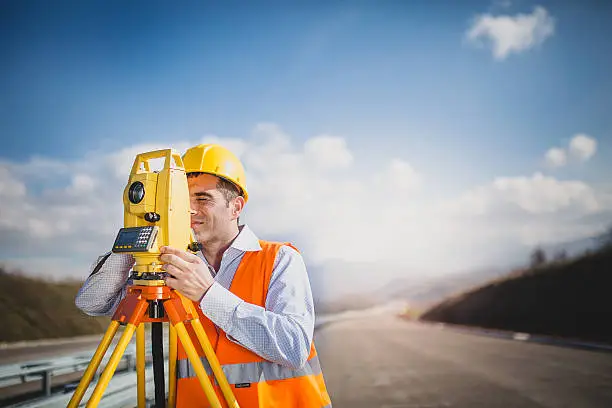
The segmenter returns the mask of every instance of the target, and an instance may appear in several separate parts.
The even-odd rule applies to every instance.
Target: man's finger
[[[178,280],[174,278],[168,276],[165,280],[167,286],[168,286],[174,289],[178,289]]]
[[[182,270],[188,270],[189,266],[189,263],[180,257],[176,255],[172,254],[163,254],[160,256],[160,260],[165,263],[170,264]]]
[[[188,262],[193,263],[198,263],[202,261],[197,255],[172,247],[168,246],[164,246],[159,249],[162,254],[171,254],[175,255]]]
[[[163,269],[168,273],[174,277],[177,278],[183,275],[185,272],[173,265],[169,264],[163,264]]]

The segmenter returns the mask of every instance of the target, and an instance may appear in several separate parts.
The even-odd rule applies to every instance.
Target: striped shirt
[[[257,236],[245,225],[241,225],[239,234],[222,256],[221,265],[217,272],[210,266],[201,252],[197,254],[208,266],[209,270],[214,278],[214,282],[201,301],[201,309],[205,316],[226,333],[230,341],[236,342],[267,360],[293,368],[298,368],[304,365],[310,353],[310,345],[313,337],[315,313],[310,283],[305,264],[300,253],[285,245],[281,247],[276,257],[264,308],[244,301],[229,291],[235,273],[245,252],[261,250]],[[135,260],[131,255],[110,252],[98,258],[90,268],[90,274],[80,289],[75,300],[76,306],[88,315],[97,316],[111,316],[126,293],[130,272]]]

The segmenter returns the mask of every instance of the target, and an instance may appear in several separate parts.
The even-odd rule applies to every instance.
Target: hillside
[[[2,311],[0,315],[0,342],[13,342],[18,341],[78,336],[82,335],[104,333],[111,319],[102,317],[96,318],[85,315],[74,304],[74,299],[81,283],[76,281],[50,282],[12,272],[8,272],[0,267],[0,307]]]
[[[612,285],[612,248],[604,249],[569,260],[549,263],[539,267],[516,272],[471,290],[449,298],[430,308],[420,316],[421,320],[432,321],[549,335],[612,343],[612,327],[609,323],[612,319],[612,309],[609,302]]]
[[[490,265],[455,271],[445,271],[441,273],[411,273],[410,276],[403,275],[392,280],[372,293],[376,298],[389,300],[398,299],[405,300],[415,311],[422,310],[427,310],[444,299],[471,289],[484,283],[503,278],[508,275],[508,271],[522,268],[517,260],[527,259],[533,252],[534,248],[522,245],[514,248],[507,249],[499,259]],[[540,245],[546,258],[551,259],[558,258],[561,254],[568,258],[574,258],[582,255],[587,252],[596,250],[598,246],[608,238],[607,234],[597,234],[592,236],[549,244]]]
[[[409,278],[396,278],[373,293],[380,299],[391,300],[403,300],[410,304],[413,308],[424,310],[450,295],[471,288],[480,283],[486,281],[496,278],[502,275],[501,270],[492,268],[470,270],[453,274],[436,276],[419,275]]]

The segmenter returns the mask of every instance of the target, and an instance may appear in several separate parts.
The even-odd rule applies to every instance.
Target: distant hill
[[[509,275],[448,298],[423,313],[419,319],[426,321],[432,321],[557,336],[612,343],[612,309],[610,305],[610,295],[612,288],[612,247],[604,248],[572,259],[550,262],[537,267],[516,271]]]
[[[396,278],[372,293],[379,299],[388,301],[399,300],[403,300],[409,303],[412,307],[420,309],[429,307],[448,296],[472,287],[477,284],[499,277],[503,274],[503,269],[490,268],[482,268],[451,274],[436,276],[415,276],[411,278]]]
[[[89,317],[76,308],[74,299],[82,282],[75,281],[48,282],[38,278],[30,277],[14,272],[8,272],[0,266],[0,307],[2,311],[0,315],[0,342],[9,342],[66,337],[104,333],[110,322],[110,318],[100,317]]]
[[[522,271],[529,262],[530,254],[535,249],[532,247],[522,246],[513,249],[509,249],[507,253],[513,261],[500,262],[494,266],[482,267],[437,275],[412,273],[410,277],[396,278],[372,292],[371,296],[386,300],[403,300],[409,303],[413,309],[425,310],[440,302],[446,298],[459,294],[488,282],[507,276],[510,271]],[[575,258],[591,252],[596,251],[602,240],[606,238],[607,234],[586,237],[564,242],[554,243],[549,243],[538,246],[544,253],[547,259],[553,260],[562,256],[566,258]]]
[[[597,250],[602,240],[606,239],[607,234],[601,234],[574,240],[552,244],[541,245],[540,247],[545,253],[548,258],[552,259],[562,253],[568,257],[574,258]]]

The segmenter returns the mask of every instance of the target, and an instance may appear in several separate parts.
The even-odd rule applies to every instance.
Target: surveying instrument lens
[[[144,185],[139,181],[137,181],[130,186],[128,193],[128,197],[130,202],[134,204],[136,204],[140,203],[143,199],[145,195]]]
[[[93,379],[119,327],[124,326],[123,332],[87,403],[87,407],[97,407],[132,337],[136,334],[136,356],[138,408],[145,408],[147,404],[145,392],[145,323],[151,323],[152,350],[156,408],[174,407],[176,403],[178,341],[184,350],[211,407],[222,408],[219,397],[224,396],[228,408],[240,408],[200,320],[201,311],[197,304],[165,284],[166,272],[160,259],[160,247],[167,246],[194,252],[200,248],[191,229],[191,216],[188,184],[181,156],[170,148],[137,155],[123,196],[124,210],[124,227],[119,230],[112,248],[113,253],[130,253],[135,259],[126,294],[117,307],[109,326],[69,403],[68,408],[78,407],[89,385]],[[164,377],[163,334],[163,322],[169,322],[168,393],[166,401]],[[160,158],[165,159],[162,171],[151,171],[149,161]],[[196,348],[186,326],[192,327],[200,347]],[[205,357],[213,373],[208,373],[203,364]],[[203,350],[204,356],[200,356],[199,350]]]

